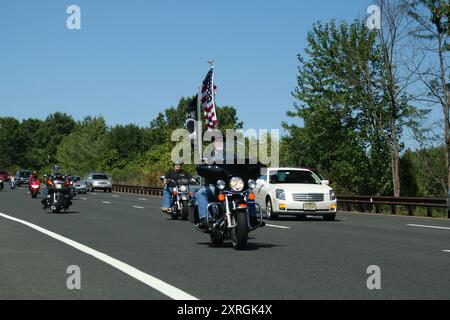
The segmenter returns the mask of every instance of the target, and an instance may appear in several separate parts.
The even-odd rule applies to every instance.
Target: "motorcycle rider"
[[[192,176],[189,172],[182,170],[183,162],[181,161],[173,161],[173,170],[169,171],[165,174],[165,178],[163,182],[165,186],[163,190],[163,201],[161,209],[164,213],[171,214],[171,195],[172,189],[174,186],[172,182],[168,180],[178,181],[181,179],[185,179],[190,182],[197,183],[197,182]]]
[[[215,185],[217,181],[210,181],[206,178],[205,184],[198,191],[196,195],[196,199],[198,208],[199,217],[199,221],[196,225],[198,228],[203,229],[207,227],[206,224],[207,207],[210,202],[216,202],[217,197]],[[204,159],[205,163],[197,167],[198,168],[201,166],[207,165],[208,166],[216,164],[226,164],[226,159],[224,156],[224,138],[217,137],[213,139],[215,150],[211,158]],[[250,225],[253,226],[259,225],[260,223],[257,218],[256,211],[256,207],[254,202],[249,202],[248,208],[249,212]],[[265,222],[261,221],[261,226],[265,226]],[[234,159],[238,158],[234,154]]]
[[[33,171],[28,180],[28,188],[31,193],[31,191],[32,187],[31,187],[34,181],[35,184],[36,182],[40,183],[40,180],[39,179],[36,171]]]
[[[58,180],[65,180],[62,174],[59,172],[60,168],[58,165],[56,165],[52,167],[52,174],[49,176],[47,178],[45,182],[46,186],[43,193],[43,198],[40,202],[44,205],[43,209],[46,209],[49,205],[47,197],[49,191],[49,187],[47,181],[48,180],[53,180],[51,181]],[[72,205],[72,201],[70,200],[68,200],[69,205]]]

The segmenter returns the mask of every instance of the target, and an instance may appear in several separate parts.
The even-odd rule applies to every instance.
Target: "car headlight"
[[[216,185],[219,190],[223,190],[226,186],[226,185],[225,181],[221,180],[218,180],[216,184]]]
[[[248,182],[248,185],[250,189],[254,189],[256,186],[256,181],[252,179],[251,178]]]
[[[334,192],[334,190],[330,190],[330,199],[331,201],[336,200],[335,190]]]
[[[276,198],[280,200],[284,200],[286,199],[285,197],[285,193],[283,189],[276,189]]]
[[[234,177],[230,179],[230,186],[233,191],[238,192],[242,191],[244,187],[244,182],[242,178],[236,177]]]

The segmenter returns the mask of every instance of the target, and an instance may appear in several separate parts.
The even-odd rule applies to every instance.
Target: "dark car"
[[[9,176],[8,172],[4,170],[0,170],[0,180],[5,181],[3,182],[8,182],[9,180]]]
[[[17,170],[15,177],[17,186],[27,185],[28,184],[28,180],[32,173],[31,171],[25,170],[19,170],[18,172]]]

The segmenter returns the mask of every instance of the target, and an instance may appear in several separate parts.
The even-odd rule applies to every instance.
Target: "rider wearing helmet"
[[[36,171],[34,170],[33,170],[31,175],[30,176],[28,180],[28,185],[29,191],[31,191],[31,187],[34,181],[35,182],[40,182]]]
[[[189,172],[183,170],[182,168],[184,163],[180,160],[181,161],[173,161],[173,170],[168,171],[165,175],[164,181],[165,186],[163,190],[163,201],[161,209],[162,211],[170,214],[171,199],[171,195],[173,184],[174,183],[168,180],[178,181],[181,179],[185,179],[192,182],[196,183],[196,181]]]

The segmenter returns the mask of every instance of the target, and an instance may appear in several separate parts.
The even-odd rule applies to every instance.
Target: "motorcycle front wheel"
[[[248,238],[248,227],[247,212],[243,210],[236,212],[236,225],[233,229],[232,234],[232,243],[235,250],[243,250],[247,244]]]
[[[189,214],[189,208],[188,201],[183,201],[181,207],[181,217],[184,221],[188,220]]]

